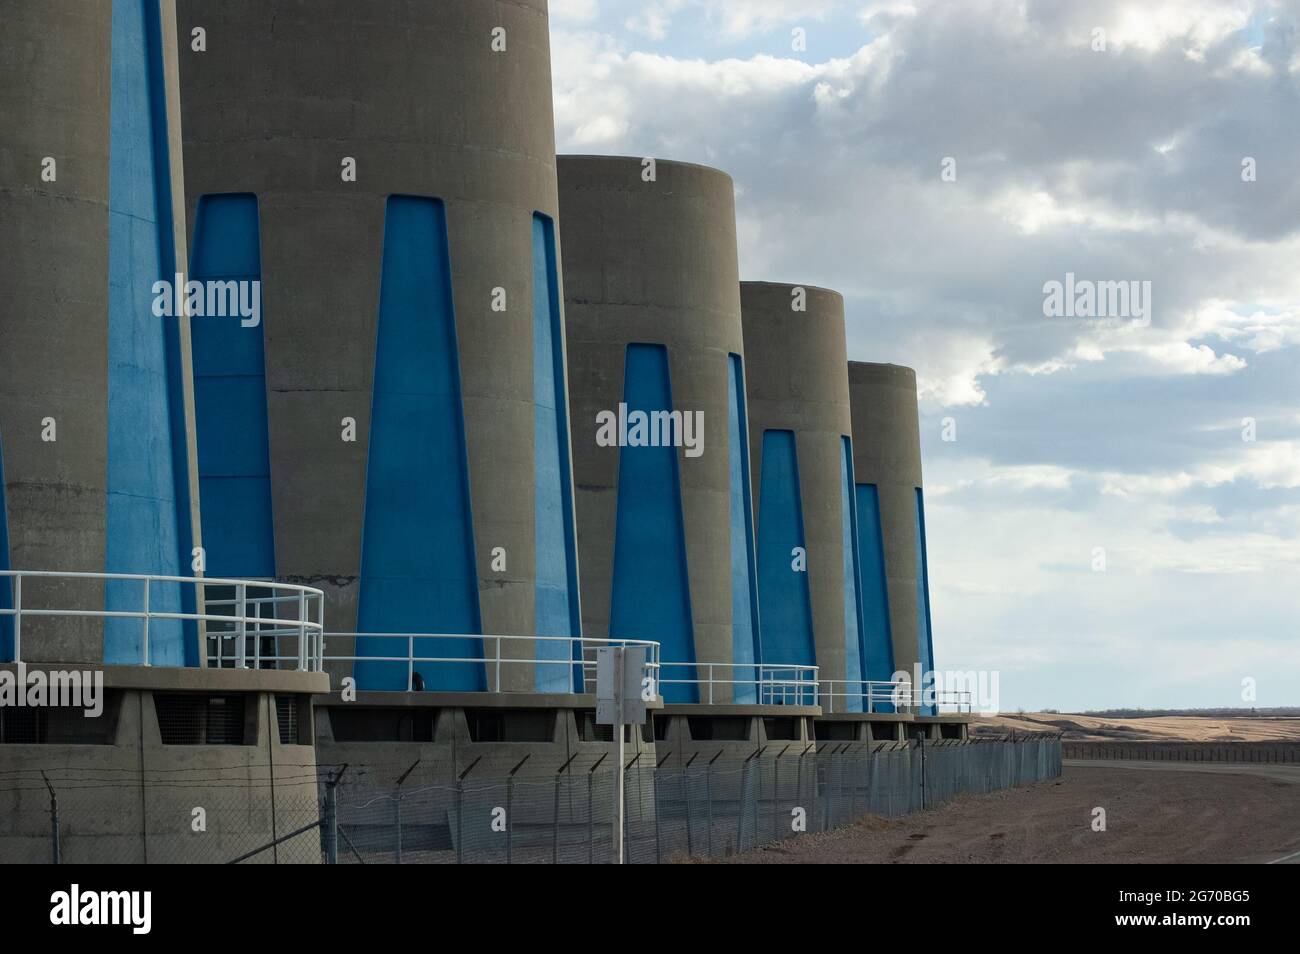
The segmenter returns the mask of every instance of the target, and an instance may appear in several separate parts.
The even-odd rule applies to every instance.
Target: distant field
[[[985,735],[1005,734],[1009,732],[1063,732],[1065,740],[1086,741],[1111,741],[1268,742],[1300,742],[1300,716],[1191,716],[1163,715],[1147,717],[1128,717],[1090,716],[1059,713],[1015,713],[975,718],[971,728],[972,734]]]
[[[724,859],[725,863],[1219,863],[1300,860],[1300,826],[1295,811],[1300,784],[1300,768],[1288,766],[1198,766],[1194,772],[1169,765],[1073,765],[1067,762],[1061,778],[983,795],[963,795],[939,808],[890,820],[868,815],[847,828],[801,836]],[[1106,808],[1106,832],[1092,830],[1096,806]]]

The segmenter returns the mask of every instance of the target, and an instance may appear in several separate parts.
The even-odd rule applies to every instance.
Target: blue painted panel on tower
[[[174,266],[169,161],[166,146],[166,111],[157,5],[140,0],[114,0],[112,15],[112,38],[109,189],[108,436],[105,567],[108,572],[181,575],[182,549],[189,537],[187,477],[184,471],[184,424],[176,391],[180,384],[175,317],[154,315],[154,283],[173,279]],[[148,635],[150,664],[176,666],[197,663],[197,647],[179,620],[151,621]],[[140,620],[121,618],[104,622],[104,662],[112,664],[141,664],[143,660],[143,626]],[[112,580],[105,585],[105,607],[111,611],[135,611],[143,608],[143,583]],[[173,583],[152,585],[149,607],[154,612],[180,612],[183,607],[181,586]]]
[[[795,434],[788,430],[766,430],[763,435],[760,486],[760,512],[758,528],[758,574],[763,664],[815,665],[816,661],[808,575],[805,561],[803,570],[794,569],[793,548],[806,548]]]
[[[748,439],[743,366],[740,355],[729,354],[728,424],[731,586],[733,661],[737,665],[733,698],[735,703],[757,703],[757,673],[755,664],[763,658],[759,641],[758,611]]]
[[[0,435],[0,571],[11,569],[5,481],[4,472],[3,435]],[[11,616],[0,616],[0,661],[13,661],[13,621]],[[0,609],[13,609],[12,585],[9,577],[0,577]]]
[[[841,495],[843,568],[845,583],[844,594],[845,644],[845,678],[851,682],[859,682],[864,679],[863,664],[864,651],[861,624],[862,610],[860,602],[859,573],[856,551],[856,506],[852,468],[852,454],[849,437],[841,436]],[[846,706],[847,711],[856,712],[863,710],[862,699],[856,692],[859,686],[851,686]]]
[[[915,488],[916,509],[917,559],[917,600],[918,650],[923,682],[918,688],[923,688],[929,684],[926,675],[934,671],[931,620],[928,579],[928,564],[923,500],[922,489]],[[936,714],[937,706],[920,707],[932,715]]]
[[[895,670],[879,503],[877,486],[873,484],[856,485],[858,530],[857,534],[861,592],[862,617],[864,633],[865,678],[874,681],[889,681]],[[893,711],[891,705],[881,707],[881,711]]]
[[[481,628],[457,342],[445,210],[440,200],[426,197],[393,195],[387,199],[358,606],[358,632],[478,634]],[[484,690],[485,682],[482,663],[415,664],[427,690]],[[407,669],[404,663],[357,661],[354,672],[359,689],[407,690]],[[415,639],[415,655],[466,660],[481,657],[481,644],[476,639]],[[356,655],[406,655],[406,638],[359,640]]]
[[[261,579],[274,579],[275,573],[263,324],[245,326],[239,316],[208,316],[191,318],[196,422],[203,540],[209,576]],[[257,198],[249,193],[203,195],[198,202],[191,259],[191,281],[257,282],[260,295],[260,243]]]
[[[624,446],[620,449],[610,636],[660,641],[663,679],[695,678],[693,666],[668,666],[672,663],[695,663],[693,624],[679,478],[677,447]],[[658,344],[630,344],[626,351],[624,397],[629,413],[673,410],[667,349]],[[699,700],[695,685],[662,685],[661,694],[666,702],[693,703]]]
[[[534,436],[535,494],[535,625],[538,636],[580,636],[568,425],[564,377],[562,328],[556,265],[553,221],[545,216],[535,213],[532,220]],[[535,687],[538,692],[571,692],[581,688],[581,645],[571,641],[538,641],[536,656],[540,659],[580,661],[575,667],[546,664],[536,666]]]

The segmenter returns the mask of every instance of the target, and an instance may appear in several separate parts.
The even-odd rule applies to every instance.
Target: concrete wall
[[[0,326],[0,436],[11,567],[27,569],[99,570],[104,566],[107,445],[108,178],[111,12],[109,3],[56,6],[29,0],[7,6],[0,42],[0,218],[5,234],[5,254],[0,257],[0,281],[8,300]],[[28,659],[102,659],[99,627],[87,624],[24,633]],[[28,605],[51,605],[81,599],[96,601],[97,591],[48,586]],[[42,181],[42,161],[48,156],[57,162],[57,181]],[[42,442],[42,420],[55,418],[57,441]]]
[[[760,589],[764,610],[763,637],[765,662],[804,661],[772,658],[777,614],[767,612],[771,575],[791,573],[791,549],[800,542],[785,533],[781,539],[765,537],[762,519],[773,511],[763,500],[774,488],[763,486],[765,431],[793,431],[797,458],[797,487],[802,508],[803,542],[807,552],[806,580],[810,601],[816,663],[822,680],[862,679],[847,659],[855,652],[845,628],[857,630],[846,612],[846,588],[855,586],[851,574],[846,577],[842,446],[851,431],[849,409],[843,300],[839,293],[821,288],[747,281],[740,285],[748,369],[750,440],[759,537]],[[805,289],[807,310],[795,311],[795,288]]]
[[[859,484],[873,484],[877,486],[895,669],[910,672],[922,657],[918,634],[922,631],[923,606],[918,597],[918,538],[916,528],[916,492],[922,483],[916,379],[913,369],[890,364],[849,362],[848,374],[852,414],[855,481]]]
[[[0,863],[45,863],[51,859],[50,800],[40,773],[44,771],[58,798],[61,852],[64,863],[222,863],[314,821],[318,816],[315,750],[311,744],[281,743],[275,704],[276,695],[292,696],[308,726],[311,693],[325,688],[324,677],[312,674],[125,667],[105,669],[105,688],[118,699],[99,719],[114,720],[102,744],[0,744],[0,762],[22,782],[0,791]],[[158,693],[235,693],[244,700],[245,744],[163,744],[153,697]],[[320,859],[318,834],[310,832],[278,848],[279,861],[314,862]],[[5,721],[23,716],[25,711],[8,706],[0,715]],[[263,863],[274,860],[276,853],[268,851],[252,860]],[[203,830],[195,831],[195,819],[201,817]]]
[[[175,42],[172,0],[60,5],[23,0],[7,6],[0,61],[3,108],[0,112],[0,218],[7,234],[0,275],[10,299],[0,330],[0,568],[153,573],[188,572],[191,513],[196,506],[186,434],[184,322],[152,315],[152,286],[180,256],[173,201],[180,182],[168,146],[175,143],[176,63],[166,49]],[[139,662],[138,623],[89,620],[25,620],[23,657],[30,660]],[[137,600],[139,595],[93,581],[31,583],[23,594],[24,606],[90,610]],[[153,662],[197,663],[198,643],[177,624],[160,624],[150,645]],[[179,591],[160,586],[154,595],[157,608],[182,609]],[[0,659],[8,655],[9,622],[0,623]],[[0,583],[0,604],[12,601],[7,583]],[[54,439],[44,439],[48,418]]]
[[[259,215],[267,407],[276,576],[325,588],[330,629],[351,632],[357,623],[386,203],[393,194],[438,198],[445,212],[474,549],[471,575],[484,632],[506,634],[535,633],[535,526],[538,506],[562,507],[564,501],[535,501],[534,292],[534,212],[554,218],[557,213],[547,14],[544,0],[504,3],[323,2],[310,4],[240,0],[218,4],[181,0],[178,17],[182,37],[201,25],[206,30],[207,53],[180,47],[186,188],[190,213],[203,194],[255,193]],[[464,466],[455,461],[412,459],[406,472],[412,495],[426,494],[429,469]],[[415,577],[432,556],[414,547],[402,570]],[[411,628],[438,633],[437,600],[428,601],[427,625]],[[340,439],[345,416],[356,420],[356,442]],[[492,550],[506,549],[507,570],[491,569]],[[356,181],[342,181],[344,158],[356,159]],[[504,288],[506,311],[492,311],[494,288]],[[505,29],[506,49],[494,53],[492,30]]]
[[[733,563],[728,435],[730,355],[745,355],[740,320],[733,185],[727,174],[703,166],[659,160],[652,183],[644,180],[640,158],[562,156],[558,158],[578,527],[584,635],[667,639],[653,615],[665,610],[686,618],[689,646],[665,647],[664,661],[733,663]],[[676,471],[680,489],[680,524],[684,529],[684,560],[672,554],[674,542],[615,559],[621,453],[656,454],[660,449],[597,445],[597,413],[616,410],[625,397],[625,372],[630,344],[665,346],[673,408],[704,414],[704,453],[691,457],[677,448]],[[648,600],[619,633],[611,625],[611,597],[621,582],[686,571],[685,593],[669,578],[658,600]],[[629,519],[655,510],[667,525],[676,516],[667,482],[658,482],[636,503],[625,499]],[[665,701],[696,702],[692,695],[665,686]]]

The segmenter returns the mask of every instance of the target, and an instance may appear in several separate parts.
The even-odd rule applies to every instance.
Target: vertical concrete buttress
[[[752,458],[759,545],[759,576],[765,662],[816,662],[821,680],[861,680],[858,616],[851,537],[846,539],[845,526],[851,526],[851,503],[845,496],[846,439],[851,436],[843,300],[839,293],[818,287],[744,281],[740,286],[747,357]],[[792,552],[797,545],[806,549],[806,571],[795,570]]]
[[[916,376],[911,368],[885,363],[848,362],[848,372],[853,428],[854,468],[857,484],[876,486],[895,669],[910,673],[929,648],[922,647],[920,633],[928,633],[928,620],[922,619],[926,611],[921,595],[923,582],[917,577],[922,555],[918,551],[918,492],[922,487],[922,478]]]
[[[421,567],[437,561],[436,537],[366,513],[386,503],[366,493],[382,466],[395,501],[411,494],[413,522],[454,517],[472,537],[472,567],[463,572],[474,602],[455,623],[498,635],[538,632],[538,576],[572,581],[572,630],[578,625],[575,552],[566,568],[538,567],[540,513],[573,515],[563,406],[559,412],[561,488],[539,502],[535,437],[546,402],[535,395],[535,302],[560,301],[557,276],[539,277],[557,206],[546,0],[488,3],[325,0],[309,4],[271,0],[178,3],[187,200],[191,220],[201,197],[239,192],[255,195],[263,298],[265,392],[275,575],[326,589],[328,629],[352,632],[363,597],[363,532],[394,541],[372,554],[376,589],[363,615],[396,632],[466,632],[440,628],[439,607],[461,600],[459,575],[447,568],[438,579],[420,580]],[[416,345],[440,352],[421,338],[442,294],[419,283],[439,280],[431,247],[449,271],[456,351],[445,393],[420,393],[423,354],[403,353]],[[428,432],[428,408],[449,399],[448,432]],[[390,345],[377,361],[381,306],[395,315]],[[562,316],[555,318],[558,391],[564,393]],[[385,445],[376,448],[380,384],[393,414],[382,422]],[[386,234],[419,237],[432,245],[385,248]],[[466,469],[471,513],[458,513],[459,469]],[[188,38],[198,26],[206,30],[206,52],[191,51]],[[346,418],[356,421],[356,442],[341,439]],[[391,267],[393,290],[380,288]]]
[[[728,424],[744,413],[743,393],[729,396],[734,371],[743,359],[733,185],[728,175],[704,166],[659,160],[649,182],[641,158],[561,156],[558,161],[572,408],[575,475],[585,634],[660,639],[666,662],[752,662],[752,649],[736,645],[733,615],[754,617],[751,562],[745,555],[733,560],[733,538],[753,543],[742,518],[739,538],[733,534],[732,444]],[[598,445],[597,414],[615,412],[626,399],[630,410],[665,409],[703,413],[703,453]],[[692,690],[669,686],[663,692],[667,702],[707,701]],[[713,701],[731,702],[731,690],[721,686]],[[635,476],[621,482],[620,467],[636,467]],[[685,676],[689,670],[668,668],[664,677]],[[659,456],[661,469],[641,463]],[[744,513],[749,500],[737,499]],[[685,586],[673,575],[685,573]]]

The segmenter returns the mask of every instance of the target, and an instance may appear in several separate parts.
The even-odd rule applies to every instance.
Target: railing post
[[[711,706],[713,703],[713,680],[714,682],[713,663],[707,664],[708,670],[708,702]]]
[[[413,691],[414,657],[414,635],[408,635],[408,668],[407,691]]]
[[[307,612],[305,591],[300,590],[298,594],[298,671],[308,670],[309,648],[306,623]],[[277,668],[280,663],[277,658]]]
[[[495,685],[493,691],[501,692],[501,661],[502,652],[501,637],[498,635],[495,639]]]
[[[150,579],[146,577],[143,581],[143,614],[142,641],[142,666],[149,666],[149,633],[150,611]]]
[[[246,668],[246,639],[245,620],[247,616],[246,593],[246,584],[241,582],[236,585],[236,602],[235,611],[236,639],[237,645],[235,657],[236,668],[242,669]]]
[[[22,610],[22,576],[20,572],[13,577],[14,622],[13,635],[14,661],[21,662],[21,632]]]

